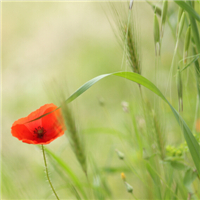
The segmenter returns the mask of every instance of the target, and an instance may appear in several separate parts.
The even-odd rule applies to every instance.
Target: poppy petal
[[[50,106],[55,106],[55,105],[51,103],[52,104],[46,104],[42,106],[38,109],[35,111],[34,111],[31,113],[26,117],[18,119],[18,120],[13,123],[13,126],[17,124],[22,124],[27,123],[27,122],[32,120],[42,115],[43,115],[43,114],[47,108],[52,107]]]
[[[55,111],[50,114],[45,116],[41,119],[42,121],[42,126],[47,130],[55,131],[56,132],[61,130],[64,129],[64,123],[61,113],[60,109],[59,109]],[[45,112],[45,113],[48,112],[46,113],[53,111],[51,110],[55,110],[55,107],[50,107],[52,108],[48,108]]]
[[[48,115],[43,117],[42,120],[42,126],[47,132],[45,133],[45,137],[46,139],[54,137],[58,137],[64,134],[64,130],[65,130],[64,126],[64,122],[62,117],[60,109],[57,110]],[[50,108],[49,108],[44,112],[50,112],[56,108],[54,107]]]
[[[36,129],[34,128],[39,128],[37,127],[42,126],[42,118],[38,119],[39,120],[32,121],[33,120],[49,112],[46,112],[47,109],[52,107],[56,109],[58,107],[53,104],[45,104],[45,105],[40,107],[40,108],[33,112],[25,118],[28,120],[25,122],[31,121],[33,122],[30,122],[25,124],[29,130],[33,132]],[[55,109],[50,110],[52,111]]]
[[[36,138],[36,135],[35,135],[29,131],[27,127],[25,125],[21,124],[16,124],[18,125],[12,126],[11,131],[12,135],[20,140],[25,141],[27,142],[25,143],[28,143],[33,144]]]

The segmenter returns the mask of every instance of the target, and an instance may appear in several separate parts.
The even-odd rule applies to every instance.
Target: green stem
[[[171,86],[172,85],[169,86],[170,82],[171,78],[174,65],[174,63],[177,52],[179,40],[179,38],[177,38],[175,47],[173,56],[171,65],[170,70],[168,77],[167,85],[166,89],[166,93],[165,94],[167,93],[168,87],[168,85],[170,88],[170,100],[171,98]]]
[[[137,200],[138,200],[133,193],[132,194],[134,199]]]
[[[59,200],[59,198],[50,180],[49,173],[48,171],[46,158],[45,153],[44,147],[45,146],[41,145],[43,154],[44,161],[46,174],[48,180],[53,192],[55,195],[57,199],[58,200]]]
[[[195,132],[196,120],[197,122],[198,115],[199,101],[199,96],[197,93],[197,100],[196,104],[195,115],[193,128],[193,132]]]

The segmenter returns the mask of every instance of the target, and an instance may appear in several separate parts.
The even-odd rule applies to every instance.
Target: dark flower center
[[[39,127],[34,129],[34,134],[37,134],[38,139],[39,138],[43,138],[43,137],[46,132],[46,131],[43,127],[39,126],[37,126]]]

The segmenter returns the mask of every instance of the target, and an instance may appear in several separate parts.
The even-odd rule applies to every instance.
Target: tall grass
[[[48,165],[55,170],[52,174],[52,181],[56,182],[56,191],[63,199],[67,199],[69,190],[74,199],[96,199],[100,200],[109,199],[161,199],[165,200],[172,199],[200,199],[200,169],[198,164],[200,156],[199,150],[200,138],[199,130],[193,127],[199,117],[200,82],[199,49],[199,35],[198,31],[200,15],[199,2],[169,2],[165,0],[157,3],[151,2],[133,2],[133,5],[126,2],[116,3],[110,3],[106,12],[112,27],[122,49],[122,61],[119,65],[123,72],[116,72],[97,76],[84,84],[67,99],[63,98],[65,91],[60,88],[61,94],[56,96],[59,100],[67,130],[65,140],[69,142],[71,148],[63,147],[72,152],[71,159],[66,159],[67,153],[65,149],[59,154],[49,147],[44,148],[48,156]],[[102,79],[112,76],[118,81],[119,77],[129,80],[137,83],[140,91],[136,96],[131,96],[127,102],[122,104],[122,108],[115,113],[119,119],[111,125],[105,117],[102,121],[107,125],[101,124],[95,127],[86,126],[84,131],[80,129],[79,121],[75,117],[78,111],[72,108],[69,104]],[[142,61],[145,57],[142,52],[140,36],[139,21],[134,11],[137,4],[146,4],[151,11],[152,22],[151,27],[151,39],[155,46],[149,51],[154,52],[155,66],[143,66]],[[165,68],[163,61],[167,53],[164,49],[166,44],[165,38],[168,34],[175,35],[175,45],[171,36],[168,42],[174,44],[174,51],[169,61],[172,65]],[[3,194],[5,199],[10,198],[9,180],[11,183],[11,178],[5,172],[4,177]],[[101,102],[100,109],[106,109],[107,113],[113,114],[107,105]],[[161,79],[163,69],[165,70],[165,85]],[[154,74],[154,80],[150,81],[150,73]],[[136,88],[131,85],[130,92]],[[25,193],[21,197],[28,199]],[[64,190],[59,189],[64,183]],[[78,163],[72,166],[71,162]],[[147,73],[142,72],[143,67]],[[13,182],[10,186],[14,189]],[[137,98],[142,100],[135,102]],[[151,93],[143,88],[149,89]],[[164,85],[164,89],[159,85]],[[95,98],[91,96],[89,100]],[[84,177],[80,171],[84,172]],[[20,198],[20,193],[16,196]],[[87,145],[87,153],[85,149]]]

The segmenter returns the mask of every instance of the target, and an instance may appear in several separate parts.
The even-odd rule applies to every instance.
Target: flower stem
[[[59,198],[50,180],[49,173],[48,171],[46,158],[45,153],[44,146],[42,145],[41,144],[42,148],[42,149],[44,161],[46,174],[48,180],[53,192],[55,195],[57,199],[58,200],[59,200]]]

